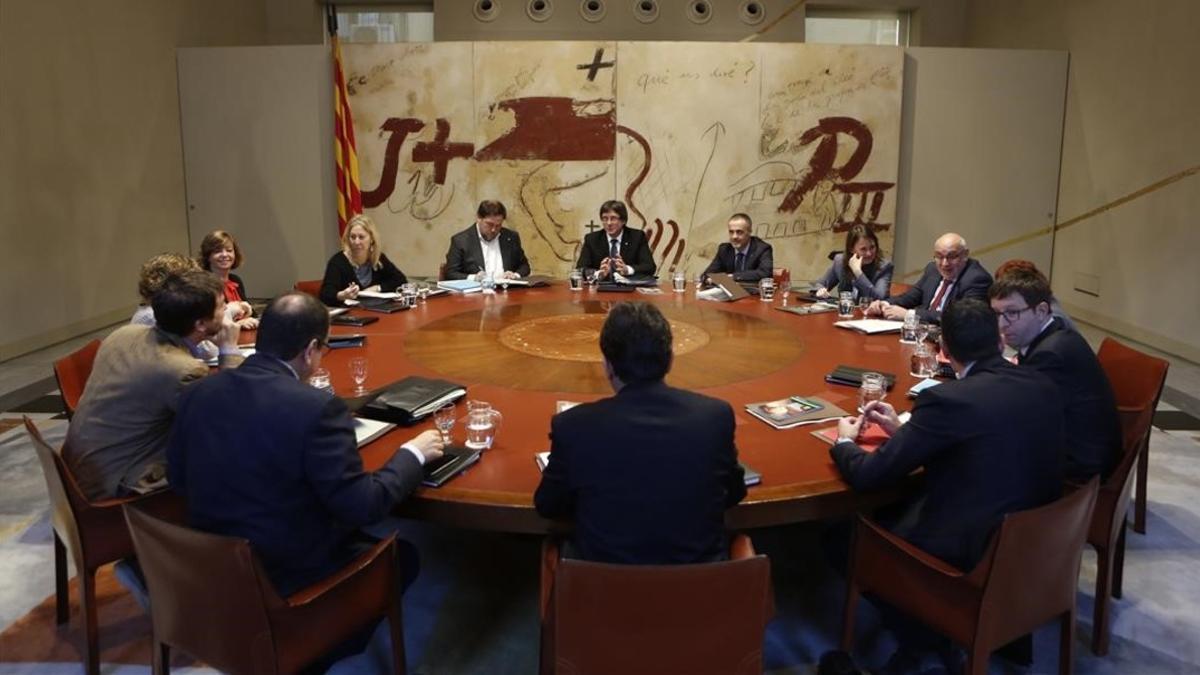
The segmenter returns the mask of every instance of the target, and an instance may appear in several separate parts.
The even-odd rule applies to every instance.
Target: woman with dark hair
[[[341,238],[341,250],[333,255],[328,262],[319,296],[326,305],[341,306],[348,300],[356,299],[360,291],[379,291],[392,292],[407,281],[406,277],[383,252],[376,226],[367,214],[359,214],[349,220]]]
[[[202,268],[214,274],[222,282],[229,315],[243,330],[253,330],[257,328],[258,320],[252,317],[253,310],[247,299],[246,289],[242,279],[231,271],[241,266],[243,255],[235,239],[227,231],[216,230],[206,235],[201,243],[198,261]]]
[[[844,250],[835,256],[830,268],[818,281],[817,297],[828,297],[833,295],[830,291],[836,287],[837,292],[852,291],[856,298],[881,299],[888,297],[894,268],[891,260],[881,260],[878,237],[871,228],[860,224],[852,226],[846,236]]]

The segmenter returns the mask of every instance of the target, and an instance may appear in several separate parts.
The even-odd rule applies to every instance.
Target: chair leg
[[[1128,525],[1127,521],[1123,519],[1116,544],[1116,549],[1114,558],[1112,592],[1112,597],[1120,599],[1123,595],[1123,573],[1126,542],[1126,533]]]
[[[77,575],[80,582],[80,601],[85,627],[85,672],[89,675],[99,675],[99,653],[96,600],[95,595],[95,569],[90,569],[79,570]]]
[[[859,598],[859,591],[856,585],[852,582],[848,582],[843,617],[843,627],[841,639],[840,648],[847,653],[851,653],[853,648],[854,636],[855,613]]]
[[[1147,479],[1149,444],[1149,432],[1139,452],[1135,496],[1135,507],[1134,530],[1140,534],[1146,534],[1147,488]]]
[[[54,538],[54,556],[56,600],[56,623],[60,625],[66,623],[69,619],[69,598],[68,565],[66,553],[66,548],[56,530],[53,534]]]
[[[1109,642],[1108,613],[1109,613],[1115,550],[1115,546],[1102,548],[1097,547],[1097,577],[1095,589],[1094,606],[1092,650],[1097,656],[1104,656],[1108,653]]]
[[[152,675],[168,675],[170,671],[170,648],[168,644],[160,642],[155,638],[152,652]]]
[[[1060,642],[1059,671],[1060,675],[1070,675],[1073,669],[1074,641],[1075,609],[1073,605],[1070,610],[1063,615],[1060,620]]]
[[[392,646],[392,652],[394,668],[395,675],[404,675],[406,671],[406,659],[401,609],[398,597],[389,611],[388,617]]]

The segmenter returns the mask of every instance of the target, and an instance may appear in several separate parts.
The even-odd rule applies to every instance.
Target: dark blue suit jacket
[[[759,238],[751,236],[742,272],[735,272],[736,252],[731,244],[727,242],[720,244],[713,260],[705,270],[703,274],[722,273],[730,273],[735,281],[744,282],[756,282],[764,278],[773,277],[773,250],[772,246]]]
[[[740,501],[746,492],[734,442],[734,418],[730,405],[722,401],[657,383],[626,385],[616,396],[580,405],[555,416],[551,424],[551,456],[533,500],[539,513],[548,518],[567,518],[576,521],[572,541],[578,557],[596,561],[638,564],[676,564],[722,559],[727,553],[724,516],[726,509]]]
[[[449,280],[459,280],[484,269],[484,258],[476,224],[472,224],[464,230],[455,234],[451,239],[445,262],[445,278]],[[530,274],[530,264],[522,247],[519,233],[503,227],[498,235],[501,255],[504,270],[514,272],[523,277]]]
[[[929,322],[940,323],[941,312],[928,309],[929,304],[933,301],[942,279],[935,263],[931,261],[925,268],[921,277],[911,288],[897,296],[888,297],[887,301],[898,306],[916,309],[920,320]],[[950,296],[943,304],[944,309],[956,300],[972,297],[987,301],[987,294],[993,280],[991,275],[977,260],[970,258],[950,291]]]
[[[844,479],[857,491],[873,491],[895,483],[919,467],[924,467],[924,483],[918,496],[894,522],[883,524],[921,549],[965,570],[972,568],[985,551],[987,542],[1005,514],[1046,504],[1061,496],[1064,446],[1063,403],[1053,381],[1032,369],[1015,366],[998,356],[976,362],[966,377],[921,392],[909,420],[884,445],[869,454],[850,441],[836,444],[830,452]]]
[[[285,595],[327,576],[353,558],[356,529],[381,519],[418,486],[423,474],[417,458],[402,448],[377,472],[364,472],[348,410],[342,401],[297,380],[284,363],[257,353],[236,369],[221,371],[188,388],[181,398],[167,452],[168,476],[172,488],[187,497],[189,524],[201,530],[249,539],[276,588]]]
[[[631,228],[626,225],[622,230],[620,250],[622,260],[634,269],[634,274],[644,276],[654,276],[657,267],[648,245],[645,231]],[[607,233],[602,229],[589,233],[583,240],[578,261],[576,267],[586,269],[598,269],[602,261],[609,256],[609,241]]]
[[[1066,406],[1066,478],[1084,483],[1096,474],[1107,476],[1118,461],[1122,441],[1114,394],[1107,376],[1087,342],[1076,332],[1066,329],[1059,318],[1054,318],[1051,324],[1033,340],[1019,361],[1022,366],[1033,368],[1046,375],[1058,385]]]

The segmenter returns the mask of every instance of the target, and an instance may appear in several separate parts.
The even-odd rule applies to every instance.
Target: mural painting
[[[774,244],[777,266],[788,266],[796,279],[816,278],[827,264],[827,253],[841,246],[844,231],[857,222],[874,226],[886,251],[891,251],[899,145],[902,51],[894,48],[777,44],[574,42],[500,43],[347,45],[344,54],[359,151],[364,205],[380,226],[386,250],[410,274],[435,275],[451,235],[472,223],[479,199],[500,199],[509,209],[507,225],[520,233],[535,272],[562,276],[574,264],[583,235],[598,226],[597,206],[606,199],[619,198],[629,206],[630,226],[646,229],[661,272],[675,267],[694,275],[712,259],[730,214],[741,211],[753,216],[756,234]]]

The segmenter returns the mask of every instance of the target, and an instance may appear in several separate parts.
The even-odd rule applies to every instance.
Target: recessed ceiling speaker
[[[657,19],[659,15],[659,6],[657,0],[633,0],[633,13],[635,18],[642,23],[651,23]]]
[[[500,0],[475,0],[473,8],[473,14],[476,19],[482,22],[490,22],[498,17],[500,10]]]
[[[739,8],[739,16],[742,21],[749,25],[756,25],[762,23],[765,17],[766,12],[762,2],[755,0],[743,0]]]
[[[598,22],[604,19],[607,10],[604,0],[581,0],[579,8],[580,13],[583,19],[590,22]]]
[[[543,22],[549,19],[553,13],[553,5],[552,0],[528,0],[526,7],[526,14],[532,20],[538,22]]]
[[[706,0],[693,0],[688,3],[686,13],[689,20],[696,24],[704,24],[711,20],[712,16],[712,8],[711,3]]]

